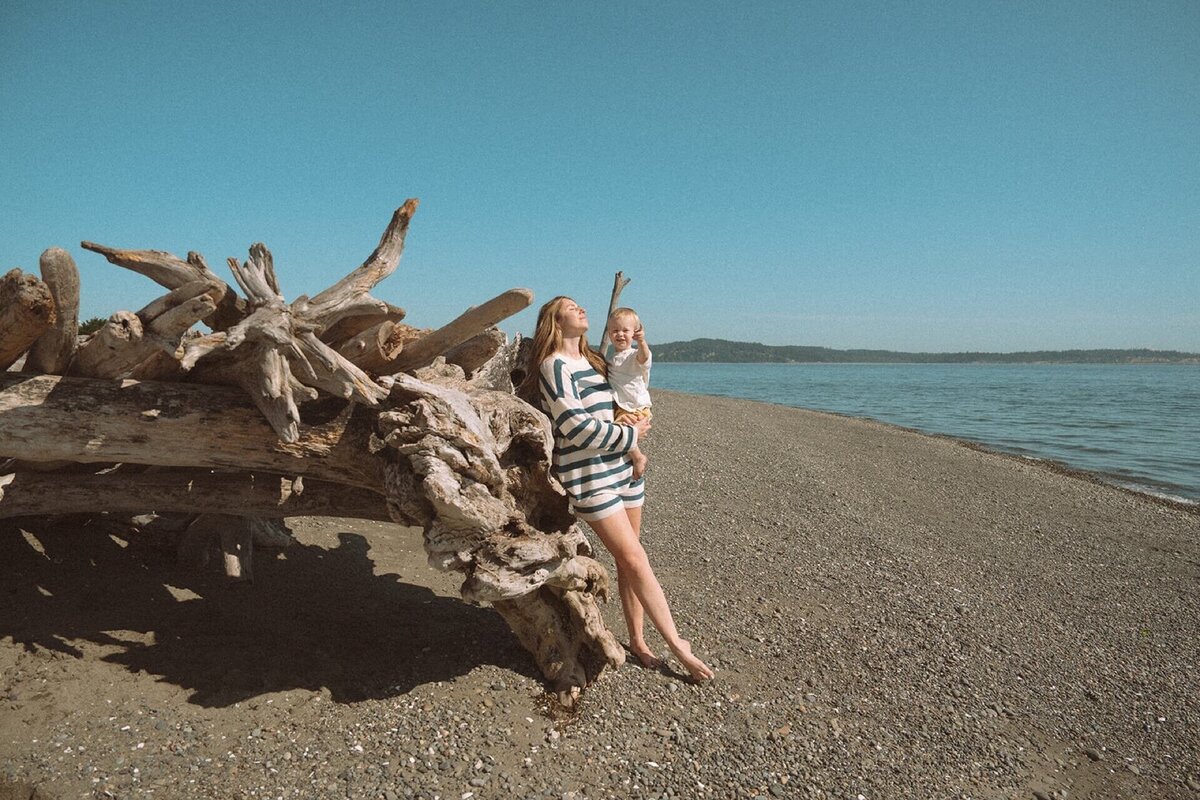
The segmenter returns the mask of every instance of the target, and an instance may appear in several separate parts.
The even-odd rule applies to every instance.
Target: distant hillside
[[[1012,353],[963,352],[951,353],[913,353],[879,350],[844,350],[807,346],[776,346],[705,338],[682,342],[652,344],[654,357],[659,362],[785,363],[1115,363],[1124,364],[1147,363],[1179,363],[1200,364],[1200,354],[1146,349],[1110,349],[1020,352]]]

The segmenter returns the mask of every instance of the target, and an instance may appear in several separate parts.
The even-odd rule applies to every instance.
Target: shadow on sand
[[[201,706],[222,707],[260,694],[299,688],[329,691],[337,703],[400,695],[421,684],[452,679],[482,665],[496,665],[538,679],[532,661],[494,609],[473,606],[402,581],[394,574],[374,575],[369,542],[359,534],[342,532],[334,549],[298,543],[281,552],[267,551],[255,554],[255,584],[232,584],[216,573],[199,573],[178,567],[172,550],[111,536],[83,519],[51,525],[15,520],[0,521],[0,638],[11,636],[18,644],[83,655],[76,643],[89,642],[104,647],[103,661],[152,674],[192,692],[189,700]]]

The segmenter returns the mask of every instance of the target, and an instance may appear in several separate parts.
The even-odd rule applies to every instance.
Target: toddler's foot
[[[692,679],[698,683],[710,680],[715,676],[714,671],[692,653],[689,641],[680,639],[678,646],[670,647],[675,656],[688,671]]]
[[[635,451],[629,455],[633,469],[632,475],[634,480],[640,479],[645,472],[648,461],[647,457],[639,451]]]
[[[631,643],[629,646],[630,651],[638,660],[643,667],[651,669],[658,669],[664,665],[664,661],[660,658],[644,643]]]

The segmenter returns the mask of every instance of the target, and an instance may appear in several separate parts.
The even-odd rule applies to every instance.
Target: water
[[[653,387],[693,393],[737,397],[871,418],[915,429],[974,441],[1004,452],[1057,461],[1130,488],[1200,503],[1200,367],[1192,365],[756,364],[700,364],[658,363],[653,367]]]

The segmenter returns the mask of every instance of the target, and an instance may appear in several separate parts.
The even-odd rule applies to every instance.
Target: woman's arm
[[[637,446],[638,432],[634,427],[601,420],[595,417],[588,401],[589,394],[585,391],[582,396],[572,378],[570,370],[563,360],[551,357],[545,360],[541,367],[541,391],[552,421],[552,425],[558,437],[567,441],[570,446],[582,449],[598,449],[612,452],[625,453]],[[609,401],[605,399],[597,401],[596,406]]]

